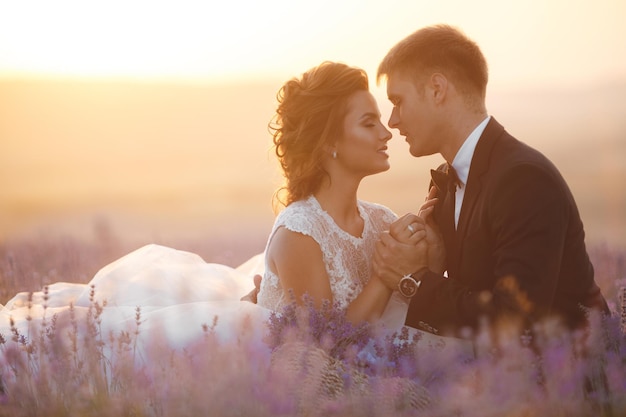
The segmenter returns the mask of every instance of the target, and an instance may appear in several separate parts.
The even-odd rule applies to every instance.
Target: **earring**
[[[337,154],[336,150],[334,151],[333,151],[332,155],[333,159],[336,159],[337,158]]]

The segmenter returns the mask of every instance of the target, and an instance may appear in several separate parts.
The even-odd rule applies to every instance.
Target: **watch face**
[[[415,295],[417,291],[418,287],[417,283],[412,277],[408,276],[402,278],[399,283],[399,290],[402,295],[406,297],[411,297]]]

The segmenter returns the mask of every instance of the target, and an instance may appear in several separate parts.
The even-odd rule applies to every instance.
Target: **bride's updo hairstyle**
[[[324,62],[304,73],[300,78],[294,78],[286,82],[277,93],[278,107],[276,113],[269,126],[275,148],[286,182],[275,194],[274,199],[286,206],[293,202],[307,197],[317,191],[327,173],[322,162],[330,156],[334,143],[341,137],[344,119],[347,113],[347,100],[355,92],[369,89],[368,77],[364,70],[340,63]]]

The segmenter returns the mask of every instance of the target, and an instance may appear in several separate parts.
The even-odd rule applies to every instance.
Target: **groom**
[[[388,96],[394,107],[388,123],[408,141],[410,153],[416,157],[440,153],[446,161],[433,175],[432,189],[429,195],[432,213],[426,221],[411,215],[401,218],[381,238],[374,261],[374,270],[390,289],[399,289],[411,299],[405,325],[440,334],[459,335],[462,328],[477,328],[485,317],[493,325],[509,318],[526,326],[536,320],[554,316],[573,329],[583,324],[590,309],[609,314],[608,307],[594,280],[594,272],[585,247],[583,227],[575,201],[566,183],[552,163],[540,153],[514,138],[486,110],[485,99],[488,74],[486,62],[478,46],[459,31],[445,24],[424,28],[410,35],[391,49],[379,66],[377,79],[386,79]],[[403,234],[409,235],[419,228],[426,228],[429,238],[428,249],[401,243]]]

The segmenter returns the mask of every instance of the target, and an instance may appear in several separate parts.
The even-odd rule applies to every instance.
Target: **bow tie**
[[[455,192],[457,187],[461,184],[455,169],[449,164],[445,164],[442,170],[439,169],[435,170],[431,169],[431,175],[433,182],[439,191],[447,190],[453,193]]]

